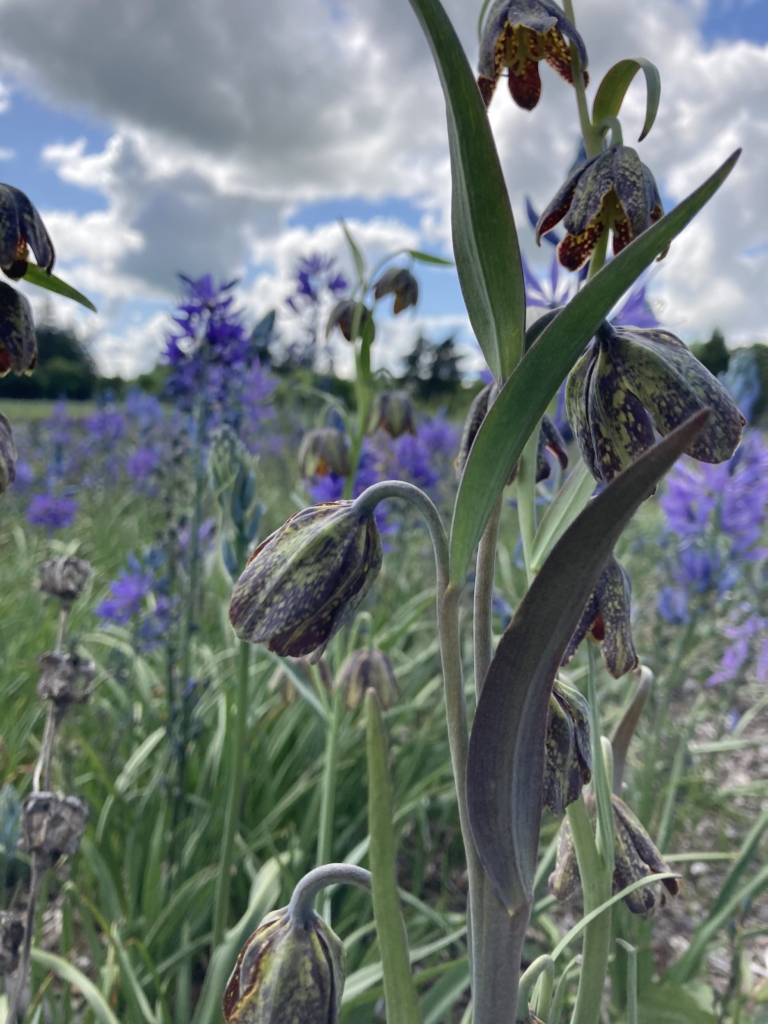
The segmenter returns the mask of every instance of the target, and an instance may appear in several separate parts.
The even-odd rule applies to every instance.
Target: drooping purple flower
[[[78,503],[70,498],[47,493],[35,495],[27,509],[27,520],[33,525],[45,527],[50,535],[57,530],[67,528],[73,524],[79,507]]]

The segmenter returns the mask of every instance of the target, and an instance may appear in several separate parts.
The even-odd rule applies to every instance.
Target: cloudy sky
[[[58,250],[57,271],[97,302],[98,316],[56,303],[54,314],[77,323],[105,371],[131,376],[154,366],[177,288],[177,273],[241,278],[241,299],[253,321],[274,307],[283,315],[296,259],[316,251],[347,261],[337,220],[344,216],[372,260],[393,247],[414,246],[450,257],[449,173],[443,101],[431,58],[406,0],[69,0],[0,0],[0,157],[4,179],[27,192],[43,214]],[[745,147],[741,163],[713,202],[675,244],[651,284],[654,305],[664,324],[688,340],[706,336],[719,324],[732,346],[768,337],[768,2],[754,0],[575,0],[577,21],[588,48],[593,84],[622,56],[647,56],[659,66],[662,78],[661,110],[654,130],[637,149],[656,175],[667,208],[682,199],[737,146]],[[525,194],[540,208],[548,202],[576,153],[577,133],[573,91],[544,67],[542,102],[532,114],[517,109],[501,87],[493,101],[491,116],[526,254],[543,270],[550,254],[535,249],[523,210]],[[421,270],[422,298],[417,315],[384,325],[378,348],[390,359],[406,349],[421,328],[438,340],[456,330],[469,351],[472,342],[453,270]],[[476,56],[477,0],[445,0],[473,64]],[[628,94],[623,113],[625,142],[638,137],[645,101],[640,79]]]

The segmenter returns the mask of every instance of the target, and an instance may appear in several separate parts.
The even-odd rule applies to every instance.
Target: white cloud
[[[248,290],[247,301],[254,311],[284,302],[295,257],[314,248],[340,255],[344,249],[335,224],[311,230],[284,227],[287,215],[303,202],[334,197],[408,197],[423,214],[419,231],[382,218],[355,226],[372,254],[396,244],[442,247],[449,239],[450,185],[443,100],[429,52],[406,0],[283,0],[275,5],[238,0],[145,0],[116,5],[108,0],[70,0],[64,19],[57,0],[0,0],[0,68],[57,105],[86,106],[115,130],[102,152],[88,154],[85,140],[48,146],[43,155],[64,181],[106,196],[107,209],[80,216],[59,209],[46,212],[68,278],[104,298],[106,318],[137,298],[171,296],[176,273],[246,274],[255,266],[264,271]],[[768,293],[763,285],[768,262],[768,48],[740,40],[707,47],[696,29],[705,7],[701,0],[581,0],[576,11],[589,50],[593,84],[619,58],[641,52],[659,64],[664,88],[658,122],[639,150],[667,195],[677,201],[700,183],[737,144],[746,147],[741,163],[721,192],[675,244],[655,280],[654,291],[670,325],[688,337],[705,335],[718,323],[732,341],[768,338]],[[551,198],[573,156],[577,140],[573,91],[544,67],[542,103],[532,115],[517,109],[500,86],[490,113],[526,250],[532,252],[521,201],[528,192],[540,208]],[[474,4],[448,0],[448,9],[472,60],[476,51]],[[644,110],[643,80],[637,79],[625,103],[625,141],[638,136]],[[103,351],[117,353],[120,334],[112,334]]]

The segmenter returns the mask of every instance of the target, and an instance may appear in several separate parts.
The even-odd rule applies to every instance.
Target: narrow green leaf
[[[407,251],[412,258],[423,263],[446,267],[450,267],[454,266],[453,261],[444,259],[418,250],[408,249]]]
[[[608,555],[638,506],[649,496],[654,486],[698,434],[709,415],[704,410],[672,432],[611,482],[586,508],[559,541],[529,589],[499,643],[489,669],[475,715],[470,740],[466,782],[470,823],[478,854],[501,901],[512,914],[532,901],[542,803],[546,723],[551,687],[566,648]]]
[[[61,957],[38,948],[32,948],[31,953],[32,962],[47,970],[52,971],[70,985],[78,988],[94,1015],[95,1019],[103,1024],[120,1024],[104,997],[91,980],[77,968]]]
[[[698,973],[710,942],[743,900],[750,895],[755,895],[763,888],[768,888],[768,867],[765,867],[739,890],[738,885],[756,852],[763,834],[768,826],[768,812],[764,812],[757,821],[744,841],[740,854],[707,917],[697,930],[692,943],[680,959],[663,976],[664,983],[675,986],[684,984],[694,979]]]
[[[615,941],[623,948],[627,955],[627,1024],[638,1024],[637,960],[637,953],[635,947],[620,938]]]
[[[369,688],[365,698],[366,720],[366,746],[368,770],[369,861],[372,877],[372,895],[378,942],[381,955],[388,1020],[402,1024],[422,1024],[411,970],[406,937],[397,890],[392,788],[388,770],[386,743],[380,705],[374,691]]]
[[[70,285],[53,274],[49,274],[43,269],[30,262],[23,278],[27,282],[76,301],[96,313],[98,309],[87,297]]]
[[[353,259],[360,282],[362,283],[365,278],[365,264],[363,256],[347,227],[345,221],[341,218],[340,223]]]
[[[699,991],[679,986],[652,984],[644,984],[639,994],[638,1016],[640,1024],[717,1024],[718,1016],[706,1009],[702,1002]],[[700,983],[705,992],[708,987]]]
[[[459,39],[439,0],[410,0],[430,45],[445,95],[452,174],[452,229],[454,256],[464,299],[473,330],[490,369],[498,382],[505,380],[520,360],[523,350],[525,311],[525,297],[522,267],[512,210],[495,144],[483,101]]]
[[[601,82],[594,100],[592,120],[596,126],[605,118],[618,115],[628,88],[638,71],[642,70],[645,76],[647,93],[645,122],[639,139],[640,142],[647,136],[655,120],[659,105],[661,88],[661,82],[658,68],[646,58],[628,58],[620,61],[608,70]]]
[[[555,961],[587,927],[593,921],[611,907],[641,887],[668,879],[680,877],[673,872],[664,872],[648,875],[631,883],[612,896],[578,921],[568,932],[553,950],[551,956]]]
[[[463,583],[475,548],[489,519],[492,509],[529,437],[557,390],[588,342],[616,302],[650,264],[686,226],[717,190],[733,168],[741,151],[736,151],[719,169],[685,200],[648,230],[639,236],[593,278],[549,324],[529,350],[502,389],[479,430],[469,454],[457,495],[451,534],[451,581],[458,585]]]
[[[596,486],[594,479],[585,463],[580,460],[556,495],[543,516],[534,540],[531,564],[532,571],[537,572],[548,556],[554,545],[561,535],[586,506]]]

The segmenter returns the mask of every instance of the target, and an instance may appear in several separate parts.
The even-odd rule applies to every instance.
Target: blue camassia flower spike
[[[571,57],[564,36],[574,43],[578,51],[586,85],[588,81],[586,48],[580,35],[561,9],[550,0],[495,0],[486,19],[480,40],[478,85],[486,106],[490,104],[497,82],[504,69],[508,69],[508,86],[513,99],[517,105],[527,110],[534,109],[540,98],[542,86],[537,63],[543,59],[568,83],[573,84]]]

